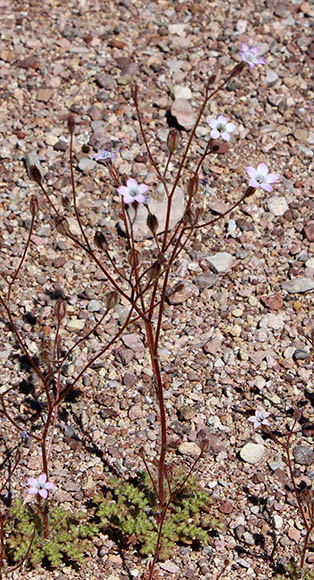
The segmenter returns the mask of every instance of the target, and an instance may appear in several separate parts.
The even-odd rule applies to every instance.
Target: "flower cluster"
[[[271,193],[272,189],[271,184],[276,182],[279,178],[279,175],[270,173],[267,165],[263,162],[258,165],[257,169],[251,166],[247,167],[246,170],[249,176],[249,187],[256,189],[260,187],[266,191]],[[134,178],[129,178],[125,185],[118,186],[118,193],[122,196],[124,204],[128,205],[136,202],[140,204],[146,203],[148,198],[146,194],[149,189],[147,185],[143,183],[139,184]],[[211,128],[210,139],[216,139],[220,138],[229,143],[231,134],[236,128],[235,124],[228,121],[223,115],[219,115],[217,119],[212,118],[207,122]],[[246,43],[242,43],[240,54],[242,61],[246,62],[251,69],[260,64],[265,64],[265,59],[259,55],[260,49],[258,46],[249,47]],[[109,149],[104,149],[93,156],[96,161],[102,161],[109,163],[117,158],[118,151],[112,151]]]

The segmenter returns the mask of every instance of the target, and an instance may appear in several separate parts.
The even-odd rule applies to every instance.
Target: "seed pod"
[[[30,210],[33,217],[37,214],[39,207],[38,200],[36,196],[32,196],[30,200]]]
[[[163,253],[164,252],[159,252],[157,258],[158,261],[161,265],[165,265],[167,263],[168,259],[168,258],[167,254]]]
[[[249,186],[246,191],[244,195],[244,197],[245,199],[250,196],[255,193],[256,188]]]
[[[167,143],[168,151],[171,153],[173,153],[177,148],[179,138],[179,134],[177,130],[175,129],[171,129],[169,132],[167,139]]]
[[[114,291],[110,291],[106,296],[105,301],[106,299],[106,307],[108,311],[112,309],[118,304],[119,300],[119,296],[118,292]]]
[[[173,478],[173,467],[170,465],[165,465],[164,468],[165,476],[169,484],[171,482]]]
[[[131,267],[134,268],[138,267],[141,263],[141,253],[137,250],[130,250],[128,253],[128,261]]]
[[[36,182],[36,183],[40,184],[42,180],[42,172],[39,159],[36,152],[34,151],[30,151],[25,154],[24,159],[27,171],[29,178]],[[34,166],[37,170],[37,171],[33,169]],[[39,176],[38,174],[39,171]]]
[[[149,268],[148,272],[148,276],[150,280],[151,281],[155,280],[159,277],[161,269],[161,265],[160,262],[157,261]]]
[[[192,225],[193,223],[193,214],[190,208],[187,208],[185,211],[185,212],[182,219],[183,219],[183,223],[188,225]]]
[[[200,446],[201,450],[201,453],[203,453],[208,449],[209,445],[209,440],[205,438],[206,439],[202,439]]]
[[[55,306],[55,315],[58,321],[61,322],[65,316],[66,314],[66,303],[64,300],[60,299],[58,299]]]
[[[94,236],[94,242],[98,249],[100,249],[106,251],[108,247],[108,245],[106,239],[104,235],[101,231],[96,231],[95,235]]]
[[[236,65],[233,70],[229,76],[229,79],[234,78],[234,77],[239,75],[247,64],[245,61],[242,61],[242,62]]]
[[[69,207],[71,203],[71,201],[69,197],[65,195],[63,196],[62,197],[62,204],[64,208],[69,208]]]
[[[229,149],[229,145],[225,142],[220,141],[213,139],[210,144],[210,152],[212,153],[221,154],[225,154]]]
[[[39,358],[40,362],[44,365],[50,365],[52,358],[52,347],[50,339],[46,337],[42,340],[39,352]]]
[[[294,419],[297,421],[299,421],[300,417],[301,417],[301,413],[300,409],[296,409],[294,413]]]
[[[149,211],[147,218],[147,225],[150,230],[153,234],[155,234],[158,228],[158,221],[155,215],[153,214]]]
[[[40,185],[42,181],[41,174],[39,170],[36,165],[31,165],[29,169],[29,173],[30,177],[33,181],[39,185]]]
[[[190,179],[188,185],[188,192],[189,196],[193,196],[197,193],[199,185],[199,179],[197,175],[196,175]]]
[[[216,75],[214,74],[210,76],[207,82],[207,86],[209,87],[216,79]]]
[[[61,234],[66,236],[70,234],[71,234],[69,224],[66,218],[62,216],[59,215],[55,217],[55,225],[57,232]]]
[[[70,134],[73,135],[75,127],[75,118],[73,114],[69,114],[67,117],[67,123],[68,129]]]
[[[120,178],[121,180],[122,185],[126,186],[128,178],[126,174],[124,173],[123,173]]]
[[[131,86],[131,92],[133,100],[136,100],[137,98],[138,88],[136,82],[134,82]]]
[[[304,328],[300,327],[298,327],[297,330],[300,335],[306,338],[306,333]]]
[[[194,223],[197,224],[203,213],[203,209],[199,207],[196,210],[195,214]]]

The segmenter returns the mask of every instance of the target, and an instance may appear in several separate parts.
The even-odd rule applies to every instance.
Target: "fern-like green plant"
[[[44,539],[41,518],[31,504],[24,505],[22,500],[16,500],[10,510],[10,515],[5,529],[6,539],[6,554],[9,562],[18,562],[23,560],[26,555],[29,563],[34,567],[38,564],[47,562],[51,567],[58,567],[62,561],[72,561],[81,564],[84,559],[84,553],[87,547],[87,539],[98,533],[98,527],[88,522],[87,514],[78,513],[74,515],[58,507],[50,506],[49,515],[49,523],[50,533],[48,539]]]
[[[301,569],[297,562],[293,559],[291,562],[285,565],[285,573],[276,575],[273,580],[314,580],[314,569],[305,568]]]
[[[137,547],[140,553],[144,555],[154,554],[159,530],[157,503],[153,492],[150,478],[146,472],[141,472],[137,479],[127,482],[117,478],[112,478],[104,497],[99,495],[94,498],[97,506],[96,512],[99,528],[126,545],[131,544]],[[206,545],[210,542],[209,529],[223,527],[218,520],[208,514],[208,507],[210,503],[209,495],[203,490],[197,488],[196,479],[191,477],[181,492],[175,496],[164,523],[162,536],[161,547],[159,555],[160,559],[166,559],[171,555],[177,543],[190,545],[195,541]],[[173,487],[179,486],[183,478],[180,473],[172,483]]]

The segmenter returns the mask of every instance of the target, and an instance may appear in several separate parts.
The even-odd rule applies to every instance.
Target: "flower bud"
[[[112,309],[118,304],[119,300],[119,296],[118,292],[114,291],[110,291],[106,296],[105,298],[106,302],[106,308],[108,311]]]
[[[101,231],[96,231],[95,235],[94,236],[94,242],[98,249],[100,249],[106,251],[108,247],[108,245],[106,239],[104,235]]]
[[[30,210],[33,217],[37,214],[39,207],[38,200],[36,196],[32,196],[30,200]]]
[[[147,218],[147,225],[150,230],[153,234],[155,234],[158,228],[158,221],[155,215],[153,214],[149,211]]]
[[[177,148],[179,138],[179,134],[177,130],[175,129],[171,129],[168,134],[167,143],[168,151],[171,153],[173,153]]]
[[[68,222],[66,218],[60,215],[59,215],[55,217],[55,225],[57,232],[61,234],[66,236],[70,234],[70,228]]]

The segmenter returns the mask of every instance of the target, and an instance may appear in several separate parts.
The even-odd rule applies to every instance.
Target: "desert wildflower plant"
[[[72,201],[56,199],[45,183],[38,158],[32,154],[25,157],[29,176],[39,190],[29,199],[30,211],[29,235],[19,263],[11,276],[3,276],[0,300],[2,309],[29,368],[36,379],[37,397],[41,421],[25,426],[18,413],[14,415],[7,401],[14,395],[15,385],[0,394],[2,415],[12,429],[20,432],[22,442],[17,451],[15,461],[3,483],[2,489],[9,485],[18,471],[23,455],[23,446],[29,439],[37,448],[41,464],[40,475],[34,474],[28,478],[28,494],[37,498],[29,506],[16,499],[1,517],[1,547],[2,569],[11,570],[24,564],[36,565],[46,561],[54,567],[65,561],[81,562],[90,542],[100,531],[123,540],[125,546],[135,546],[141,554],[149,557],[145,578],[154,579],[158,561],[170,557],[176,544],[191,545],[195,542],[210,543],[209,532],[223,526],[211,510],[210,496],[198,486],[193,478],[199,462],[206,460],[208,442],[205,437],[200,443],[197,456],[179,482],[170,455],[167,410],[165,400],[167,381],[160,354],[163,315],[170,293],[172,270],[178,257],[193,239],[193,235],[199,230],[208,230],[231,213],[259,188],[268,193],[280,178],[262,160],[256,168],[247,166],[248,182],[243,167],[243,190],[230,208],[213,219],[206,214],[199,191],[199,185],[203,164],[211,156],[226,154],[236,125],[222,114],[208,122],[210,128],[196,159],[192,154],[195,140],[211,99],[233,79],[248,70],[265,63],[265,59],[259,56],[259,47],[242,44],[240,54],[241,60],[215,89],[216,76],[212,75],[205,84],[205,94],[193,127],[187,135],[180,137],[180,127],[169,129],[164,165],[153,153],[147,138],[138,87],[133,83],[131,93],[139,128],[139,133],[158,185],[162,187],[166,201],[162,220],[155,215],[151,203],[155,186],[139,182],[134,176],[121,174],[115,164],[120,151],[105,148],[93,155],[94,160],[104,166],[113,199],[119,209],[119,226],[122,242],[121,263],[112,257],[109,237],[105,228],[96,225],[93,232],[84,222],[75,181],[73,150],[75,135],[79,131],[74,114],[67,115]],[[58,489],[51,459],[57,427],[66,400],[81,383],[86,372],[107,355],[129,326],[141,324],[145,332],[146,344],[149,353],[155,400],[152,404],[158,406],[159,452],[152,462],[142,448],[139,453],[146,470],[138,481],[114,479],[94,497],[89,514],[69,514],[55,505],[54,492]],[[108,288],[103,301],[104,311],[95,324],[71,346],[64,345],[63,330],[67,314],[66,300],[60,296],[56,301],[53,325],[45,327],[36,355],[20,331],[13,304],[14,289],[25,266],[42,205],[42,199],[46,202],[53,219],[56,233],[73,244],[76,250],[82,252],[100,272]],[[102,324],[121,301],[125,307],[125,315],[114,334],[104,338],[99,351],[83,364],[75,376],[67,377],[67,366],[73,356],[77,356],[88,340],[101,331]],[[298,504],[306,530],[306,539],[300,562],[300,569],[304,568],[305,556],[313,529],[313,508],[310,498],[305,511],[295,483],[289,451],[290,436],[284,446],[288,459],[288,467]],[[173,223],[173,211],[179,186],[184,189],[184,206],[180,217]],[[269,413],[259,410],[249,420],[257,427],[267,427]],[[139,242],[136,227],[138,218],[144,222],[149,245],[145,248]],[[170,182],[170,165],[177,167],[174,179]]]

